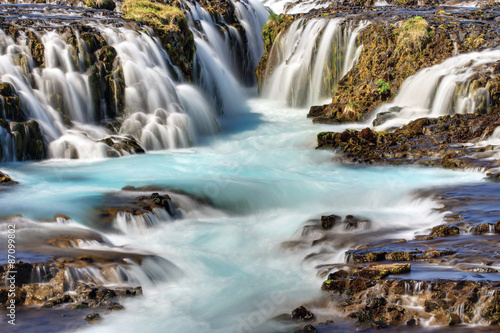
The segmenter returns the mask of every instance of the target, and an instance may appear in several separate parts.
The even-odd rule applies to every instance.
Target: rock
[[[125,18],[137,21],[152,28],[166,49],[169,56],[173,64],[179,68],[186,78],[191,79],[195,47],[193,34],[189,28],[187,20],[183,12],[178,8],[179,4],[172,1],[172,6],[154,2],[148,0],[144,1],[130,0],[126,0],[122,5],[121,9]]]
[[[376,329],[380,329],[387,328],[388,326],[388,324],[384,322],[380,321],[375,321],[371,323],[372,328]]]
[[[500,272],[496,269],[488,267],[469,267],[465,269],[467,271],[477,273],[496,273]]]
[[[416,320],[414,318],[410,318],[406,323],[406,325],[411,326],[416,326],[417,324]]]
[[[494,231],[495,229],[495,233],[500,233],[500,221],[497,221],[495,224]]]
[[[97,313],[92,313],[88,315],[85,318],[86,321],[91,324],[94,324],[101,320],[101,318],[99,314]]]
[[[146,153],[144,149],[141,145],[133,136],[128,135],[126,136],[110,136],[98,141],[106,144],[112,150],[108,150],[108,157],[118,157],[122,155],[133,154],[141,154]]]
[[[313,313],[308,310],[303,306],[300,306],[292,311],[292,319],[299,321],[309,321],[315,319],[315,317]]]
[[[490,232],[490,224],[488,223],[483,223],[483,224],[472,226],[469,232],[473,234],[481,234],[488,233]],[[491,225],[492,228],[494,226],[492,225]]]
[[[105,308],[108,310],[115,311],[117,311],[124,310],[125,308],[124,306],[118,303],[113,303]]]
[[[102,227],[109,228],[113,227],[112,223],[115,220],[119,213],[126,213],[136,216],[146,214],[153,214],[155,209],[160,209],[164,210],[173,218],[178,218],[182,216],[181,212],[177,207],[168,194],[155,192],[149,195],[135,196],[138,189],[125,187],[121,193],[112,194],[108,196],[103,200],[102,204],[104,207],[97,210],[96,212],[98,220],[102,223]],[[157,188],[149,189],[145,188],[144,191],[157,190],[162,190]]]
[[[431,233],[431,235],[439,237],[443,237],[448,236],[457,235],[460,233],[460,229],[458,227],[449,225],[438,225],[440,226],[433,227]]]
[[[6,174],[5,174],[0,171],[0,186],[5,185],[9,185],[18,184],[18,182],[11,179],[11,177]]]
[[[460,317],[455,313],[451,313],[448,318],[448,325],[451,326],[457,325],[461,323]]]
[[[415,255],[409,253],[409,252],[396,251],[394,252],[389,253],[386,255],[386,259],[394,261],[409,261],[414,259],[415,257]]]
[[[387,252],[383,251],[367,251],[353,250],[349,250],[351,251],[346,251],[346,256],[347,262],[362,263],[372,262],[377,261],[384,261],[387,254]]]
[[[401,274],[405,273],[410,272],[411,268],[411,264],[390,264],[382,265],[372,264],[357,271],[357,275],[361,277],[373,279],[381,279],[386,277],[392,274]]]
[[[331,272],[328,276],[328,280],[334,280],[345,279],[349,274],[347,271],[343,270],[339,270],[339,271],[332,273]]]
[[[308,333],[316,333],[317,331],[315,327],[311,325],[306,325],[305,327],[304,325],[303,332]]]
[[[342,294],[345,291],[347,282],[346,283],[345,279],[339,280],[334,279],[331,279],[324,281],[321,287],[322,290],[326,291],[330,291],[336,293]]]
[[[321,227],[325,230],[329,230],[331,229],[338,223],[342,220],[340,216],[334,215],[331,215],[327,216],[321,216]]]
[[[346,230],[358,229],[356,228],[361,227],[362,227],[366,229],[370,227],[371,222],[370,220],[358,217],[356,217],[352,215],[347,215],[344,221],[344,225]]]
[[[86,0],[84,1],[86,6],[95,9],[99,9],[114,10],[116,6],[113,0]]]

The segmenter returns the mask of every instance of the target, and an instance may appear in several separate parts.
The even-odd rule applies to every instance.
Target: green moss
[[[122,11],[125,18],[137,21],[149,26],[154,30],[155,34],[159,37],[171,58],[173,64],[179,68],[184,74],[187,79],[191,79],[192,65],[195,48],[193,35],[190,30],[186,19],[182,11],[176,7],[152,2],[148,0],[126,0],[122,6]]]
[[[85,0],[85,5],[88,7],[95,9],[101,9],[114,10],[116,6],[114,2],[111,0]]]
[[[175,20],[184,16],[181,10],[176,7],[154,3],[148,0],[126,0],[122,6],[122,11],[125,18],[141,22],[146,24],[154,28],[165,30],[178,29],[178,28],[175,24]]]
[[[376,84],[377,85],[379,86],[378,91],[379,94],[382,95],[387,94],[385,93],[390,93],[391,88],[390,87],[389,83],[384,80],[385,79],[381,79],[377,81]]]
[[[412,51],[421,51],[430,40],[430,29],[429,25],[426,20],[419,16],[417,16],[409,19],[402,24],[401,27],[398,38],[398,44],[405,49]]]
[[[398,252],[393,252],[388,254],[387,257],[389,260],[398,261],[409,261],[412,259],[410,253],[397,251]]]

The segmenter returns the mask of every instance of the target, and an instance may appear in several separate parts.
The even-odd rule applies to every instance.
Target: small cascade
[[[197,2],[183,1],[186,8],[184,12],[194,36],[196,50],[195,57],[194,76],[199,85],[212,100],[212,104],[222,113],[232,113],[245,109],[243,101],[247,98],[243,86],[251,87],[256,85],[254,70],[259,62],[263,52],[263,42],[261,36],[261,31],[269,15],[262,5],[256,0],[230,1],[230,5],[234,7],[234,19],[240,23],[242,28],[237,29],[232,22],[225,22],[223,16],[214,17]]]
[[[123,263],[98,267],[99,266],[77,267],[67,267],[65,271],[65,290],[75,290],[80,283],[93,284],[103,286],[118,286],[135,287],[154,284],[155,283],[178,278],[182,272],[172,263],[160,257],[147,257],[142,260],[140,264],[131,259],[123,259]]]
[[[317,9],[326,8],[330,6],[331,2],[326,0],[305,0],[301,1],[285,0],[266,0],[262,3],[268,7],[274,12],[278,14],[292,14],[307,13],[312,10]]]
[[[159,224],[160,222],[170,221],[174,219],[174,217],[170,216],[165,209],[159,209],[155,208],[152,212],[136,215],[128,212],[118,212],[113,224],[117,229],[127,234],[139,234],[144,233],[144,231]]]
[[[480,71],[489,71],[488,66],[494,64],[500,60],[500,49],[459,55],[446,60],[442,63],[422,70],[405,80],[398,94],[392,102],[382,105],[376,110],[375,115],[372,119],[374,125],[381,125],[380,128],[388,128],[405,124],[412,120],[424,117],[435,117],[454,114],[481,113],[487,113],[490,102],[487,87],[479,87],[471,82],[476,74]]]
[[[284,34],[277,37],[270,53],[262,90],[265,97],[282,100],[295,107],[300,107],[314,105],[333,95],[338,82],[350,69],[358,58],[361,48],[357,43],[357,36],[360,30],[369,24],[364,22],[356,23],[351,21],[347,22],[340,18],[330,20],[324,19],[316,19],[308,20],[300,19],[294,22]],[[278,64],[273,68],[268,67],[273,63]]]

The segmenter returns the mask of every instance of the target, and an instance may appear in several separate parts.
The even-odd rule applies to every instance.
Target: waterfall
[[[246,98],[244,86],[255,86],[256,82],[254,72],[259,62],[263,52],[263,42],[261,36],[261,31],[269,15],[262,5],[255,0],[230,1],[233,7],[236,18],[243,28],[243,32],[241,32],[220,16],[214,17],[196,2],[184,1],[184,5],[188,8],[184,12],[188,20],[189,25],[193,33],[196,48],[194,72],[195,79],[199,85],[212,100],[212,104],[222,113],[234,113],[245,109],[244,102]]]
[[[435,117],[457,113],[462,114],[479,112],[486,113],[490,103],[488,90],[484,87],[476,87],[470,83],[475,74],[500,60],[500,49],[458,55],[448,59],[441,63],[422,70],[404,81],[398,94],[393,101],[378,107],[371,121],[375,120],[374,125],[380,124],[380,128],[387,128],[404,125],[412,120],[424,117]],[[386,121],[381,125],[382,119]]]
[[[169,56],[150,28],[146,27],[140,31],[105,23],[99,18],[88,18],[84,9],[59,8],[51,13],[46,29],[39,31],[23,28],[15,39],[0,29],[0,82],[10,83],[20,100],[27,119],[16,119],[0,113],[8,122],[34,119],[39,123],[50,158],[98,158],[113,157],[146,150],[157,150],[188,147],[197,143],[200,136],[215,135],[219,130],[215,115],[224,113],[229,114],[245,109],[246,90],[255,88],[255,76],[253,72],[263,52],[261,30],[269,14],[257,0],[231,1],[234,22],[226,22],[220,14],[212,16],[196,2],[185,0],[182,5],[195,39],[196,53],[193,68],[196,86],[183,82],[182,73],[171,62]],[[0,161],[16,160],[16,139],[6,125],[0,131]],[[85,28],[60,27],[56,20],[73,13]],[[48,19],[34,7],[26,6],[25,10],[40,20]],[[112,59],[105,65],[93,62],[94,57],[109,57],[106,52],[110,53]],[[37,40],[43,48],[43,55],[34,54],[33,40]],[[103,44],[101,49],[94,50],[95,43]],[[126,147],[132,141],[134,148]]]
[[[282,100],[295,107],[308,106],[316,104],[333,95],[337,83],[350,69],[356,61],[362,47],[357,45],[357,36],[360,30],[367,26],[366,22],[355,23],[347,22],[340,18],[330,20],[324,19],[296,20],[283,35],[277,37],[269,56],[262,92],[265,97]],[[276,67],[268,68],[270,63],[277,63]]]

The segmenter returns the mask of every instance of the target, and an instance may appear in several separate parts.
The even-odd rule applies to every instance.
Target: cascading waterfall
[[[198,135],[212,135],[218,132],[218,125],[207,102],[201,94],[193,87],[183,84],[182,92],[189,90],[191,103],[179,98],[178,85],[169,69],[168,56],[159,43],[144,32],[138,32],[124,28],[117,28],[100,25],[96,26],[109,45],[116,50],[122,71],[125,85],[125,115],[128,115],[118,132],[122,135],[131,135],[139,140],[146,150],[157,150],[187,147],[194,143]],[[105,130],[97,135],[91,136],[86,131],[84,136],[75,137],[79,133],[70,133],[71,138],[66,135],[51,144],[51,152],[53,157],[65,157],[68,144],[72,145],[78,152],[78,156],[92,158],[109,156],[109,147],[98,141],[109,135]],[[91,138],[95,144],[95,148],[86,140],[86,136]]]
[[[196,2],[185,1],[184,5],[188,8],[185,12],[190,27],[194,35],[196,50],[195,56],[194,77],[206,94],[212,98],[212,104],[222,113],[233,113],[244,109],[244,102],[246,95],[243,86],[255,86],[255,76],[253,72],[260,60],[263,50],[263,42],[261,36],[261,30],[268,18],[269,14],[260,3],[254,0],[247,0],[243,1],[230,1],[235,8],[235,15],[245,31],[241,32],[233,26],[225,22],[222,17],[215,18],[205,9]]]
[[[313,105],[332,95],[338,82],[350,69],[356,61],[362,48],[357,45],[357,36],[360,30],[367,26],[366,22],[355,23],[351,21],[347,22],[340,18],[330,20],[324,19],[296,20],[282,36],[277,36],[269,57],[268,64],[277,63],[276,67],[266,69],[262,92],[265,97],[282,99],[292,106],[296,107]]]
[[[424,117],[436,117],[456,113],[463,114],[479,112],[486,113],[489,105],[489,93],[486,87],[475,87],[469,83],[473,75],[493,64],[500,60],[500,49],[458,55],[448,59],[437,65],[422,70],[404,81],[399,93],[392,102],[383,105],[378,108],[370,122],[375,119],[374,124],[382,128],[387,128],[404,125],[412,120]]]
[[[43,66],[36,63],[25,34],[34,33],[27,28],[16,41],[1,30],[0,37],[2,43],[0,71],[1,82],[9,82],[20,98],[28,119],[35,119],[39,124],[51,158],[99,158],[119,156],[134,152],[134,149],[121,149],[125,142],[134,138],[138,140],[137,149],[156,150],[187,147],[196,143],[199,136],[213,135],[219,132],[214,110],[224,113],[231,113],[245,108],[246,93],[244,87],[255,87],[255,77],[253,71],[260,59],[263,49],[260,31],[269,14],[257,0],[231,1],[236,19],[241,25],[241,29],[225,23],[221,17],[214,18],[196,2],[185,1],[185,12],[195,38],[196,50],[194,70],[196,83],[205,93],[201,93],[197,87],[184,83],[180,72],[171,62],[167,53],[149,28],[142,32],[122,27],[82,19],[85,25],[95,30],[116,52],[116,59],[113,63],[112,97],[104,100],[103,81],[91,60],[92,54],[76,29],[49,29],[37,33],[44,49]],[[6,128],[0,130],[0,143],[3,148],[0,160],[7,161],[15,160],[15,140]],[[99,124],[120,117],[124,119],[116,135]],[[68,13],[59,7],[52,15],[51,19]],[[123,102],[117,92],[121,79],[124,87]],[[68,30],[74,35],[71,42],[67,41]],[[10,122],[17,119],[6,118]]]

